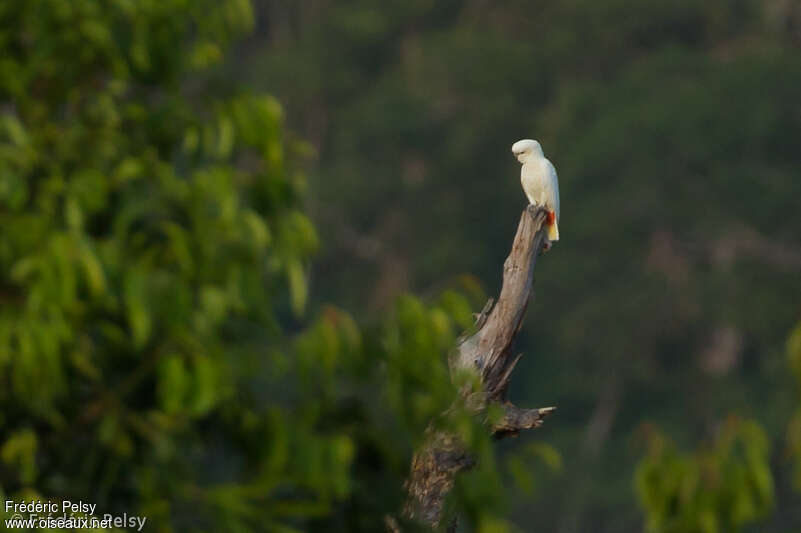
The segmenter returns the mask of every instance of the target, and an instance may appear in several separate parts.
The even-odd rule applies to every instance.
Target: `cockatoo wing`
[[[544,184],[546,191],[546,196],[548,207],[554,210],[558,222],[560,215],[560,202],[558,180],[557,174],[555,169],[551,162],[546,159],[546,170],[544,179],[545,183]]]

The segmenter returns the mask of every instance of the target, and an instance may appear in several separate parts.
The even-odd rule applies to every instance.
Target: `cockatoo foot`
[[[550,241],[546,240],[544,243],[543,248],[543,253],[547,252],[552,248],[552,244]]]
[[[551,226],[555,223],[556,219],[555,212],[551,210],[549,210],[547,214],[547,223],[550,227]]]

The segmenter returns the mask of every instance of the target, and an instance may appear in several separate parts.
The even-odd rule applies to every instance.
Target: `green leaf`
[[[124,295],[127,312],[127,317],[129,325],[131,329],[134,348],[141,349],[149,339],[152,325],[147,292],[147,286],[144,277],[138,271],[131,271],[125,280]]]
[[[23,484],[31,484],[34,480],[37,474],[36,461],[36,454],[38,446],[38,441],[36,435],[32,429],[24,429],[14,433],[9,436],[0,449],[0,457],[7,466],[17,469],[20,480]]]
[[[299,260],[291,260],[287,266],[287,273],[289,285],[291,308],[296,316],[300,316],[304,311],[308,296],[308,289],[306,281],[304,268]]]
[[[204,415],[210,411],[214,406],[218,398],[219,384],[217,378],[217,370],[215,365],[211,358],[207,356],[199,356],[194,358],[193,365],[193,394],[191,408],[193,414],[200,416]]]
[[[169,355],[160,360],[158,368],[158,393],[160,405],[165,412],[169,414],[176,414],[183,410],[185,406],[185,400],[188,394],[190,385],[190,378],[183,360],[179,355]]]

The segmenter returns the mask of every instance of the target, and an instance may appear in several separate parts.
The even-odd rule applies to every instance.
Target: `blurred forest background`
[[[665,532],[801,531],[801,327],[801,4],[793,0],[626,1],[350,0],[5,0],[0,6],[0,486],[4,499],[64,498],[94,502],[104,512],[143,514],[151,531],[382,531],[383,515],[399,510],[410,456],[429,421],[451,403],[445,355],[488,295],[494,295],[524,200],[510,145],[519,138],[538,138],[559,172],[563,211],[560,241],[537,266],[535,294],[518,347],[525,355],[512,380],[511,398],[520,406],[559,406],[544,427],[497,447],[467,415],[451,421],[479,459],[477,468],[460,479],[452,501],[466,531]]]

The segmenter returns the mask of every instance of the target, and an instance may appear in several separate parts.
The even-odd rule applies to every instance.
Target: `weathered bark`
[[[522,214],[510,253],[504,264],[502,289],[496,305],[490,300],[476,319],[475,332],[462,337],[449,362],[452,377],[466,370],[476,373],[481,383],[481,393],[476,393],[466,388],[462,390],[462,402],[477,413],[484,412],[490,404],[498,405],[502,410],[503,416],[487,425],[495,438],[515,436],[522,430],[539,427],[545,417],[554,411],[554,407],[535,409],[520,409],[507,401],[507,390],[512,371],[522,355],[513,356],[511,350],[514,339],[520,329],[532,291],[534,267],[538,257],[548,245],[546,220],[547,212],[544,208],[529,206]],[[410,475],[406,485],[409,499],[403,513],[408,517],[433,527],[439,526],[445,498],[453,486],[456,473],[472,465],[473,461],[457,437],[444,431],[432,429],[425,442],[413,456]]]

